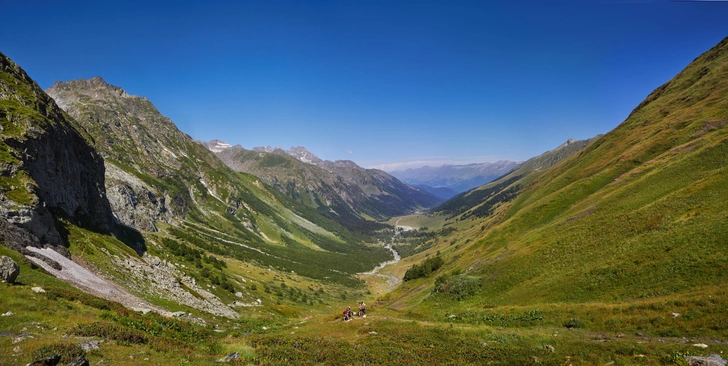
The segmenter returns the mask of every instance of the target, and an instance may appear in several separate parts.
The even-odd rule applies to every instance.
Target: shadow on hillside
[[[67,225],[74,225],[104,235],[111,235],[131,248],[140,256],[146,252],[146,243],[144,238],[139,231],[131,227],[121,224],[113,224],[111,231],[106,227],[101,227],[82,215],[80,219],[72,219],[61,210],[51,210],[56,228],[62,242],[63,247],[68,248],[70,244],[69,239],[70,231]]]
[[[115,237],[131,248],[141,257],[147,250],[145,240],[142,234],[137,230],[131,227],[121,224],[117,224],[115,231]]]

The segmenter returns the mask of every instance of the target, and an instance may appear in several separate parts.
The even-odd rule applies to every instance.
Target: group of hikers
[[[352,316],[357,315],[360,317],[366,317],[366,306],[364,302],[363,301],[359,303],[359,309],[358,313],[356,312],[352,312],[351,307],[349,306],[345,309],[343,313],[344,317],[343,321],[348,321],[352,319]]]

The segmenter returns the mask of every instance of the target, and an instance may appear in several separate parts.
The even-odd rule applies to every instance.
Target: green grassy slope
[[[587,147],[525,183],[517,195],[497,206],[485,217],[456,218],[445,224],[460,230],[451,236],[451,243],[434,247],[429,251],[441,250],[446,264],[430,277],[410,282],[392,295],[400,306],[434,316],[471,309],[482,309],[485,304],[497,308],[514,305],[547,308],[560,303],[573,311],[578,303],[605,304],[594,312],[612,311],[609,304],[646,302],[662,308],[663,316],[668,315],[669,303],[676,309],[690,299],[724,297],[728,288],[727,262],[728,222],[725,212],[728,202],[726,168],[728,155],[728,38],[698,58],[670,81],[650,94],[621,125]],[[676,333],[692,334],[701,333],[728,336],[719,316],[725,309],[725,303],[716,302],[711,310],[700,314],[706,324],[674,327]]]
[[[478,217],[490,216],[500,204],[511,201],[529,184],[547,169],[572,155],[582,150],[601,137],[601,135],[590,139],[578,141],[571,139],[557,148],[530,159],[518,165],[516,169],[490,183],[458,195],[432,210],[435,214],[447,215],[451,217],[458,216],[463,220],[471,216]]]

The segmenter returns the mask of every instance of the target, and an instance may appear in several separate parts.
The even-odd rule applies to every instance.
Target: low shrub
[[[77,345],[64,343],[53,344],[44,346],[32,352],[33,359],[37,360],[57,355],[61,355],[59,364],[68,364],[79,356],[86,354],[81,347]]]
[[[584,327],[584,323],[580,320],[577,318],[571,318],[571,319],[567,321],[564,325],[567,328],[582,328]]]
[[[121,343],[132,344],[145,344],[149,342],[149,339],[143,332],[126,327],[105,322],[96,322],[92,323],[78,325],[71,330],[71,333],[78,336],[94,336],[117,341]]]
[[[437,256],[435,257],[426,259],[423,263],[418,265],[414,265],[409,269],[406,272],[403,279],[405,281],[409,281],[415,279],[424,277],[428,277],[432,273],[441,268],[444,263],[444,261],[441,257]]]
[[[102,310],[117,310],[124,309],[123,305],[88,294],[75,289],[64,288],[52,286],[44,289],[45,291],[44,295],[51,300],[64,299],[70,301],[77,301],[85,305]]]
[[[454,276],[444,277],[441,276],[437,278],[433,292],[447,295],[456,300],[460,301],[476,293],[476,291],[480,289],[482,283],[480,277],[464,275],[452,275]]]
[[[174,339],[166,337],[152,337],[149,343],[151,348],[158,352],[168,353],[169,352],[188,352],[194,349],[190,344]]]

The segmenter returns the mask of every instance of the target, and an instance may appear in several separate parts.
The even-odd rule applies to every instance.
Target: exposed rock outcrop
[[[46,92],[94,138],[94,146],[105,159],[106,173],[106,191],[116,219],[122,224],[143,231],[157,231],[156,222],[175,224],[185,219],[188,213],[197,209],[207,210],[206,201],[211,199],[225,202],[237,189],[226,179],[220,179],[220,168],[226,168],[213,154],[177,128],[171,120],[160,113],[148,99],[128,94],[121,88],[107,83],[100,77],[56,83]]]
[[[113,164],[107,164],[106,181],[107,193],[110,203],[114,209],[116,217],[122,224],[144,231],[157,232],[155,222],[160,221],[171,223],[175,221],[173,212],[168,209],[166,196],[159,197],[157,191],[133,175],[122,170]]]
[[[8,283],[14,283],[20,271],[18,264],[10,258],[6,256],[2,256],[0,259],[0,281]]]
[[[237,352],[233,352],[222,358],[217,360],[216,362],[221,363],[225,363],[240,359],[240,354]]]
[[[34,246],[49,245],[61,248],[64,240],[55,226],[54,215],[60,215],[82,225],[101,231],[110,231],[113,225],[111,209],[105,195],[103,160],[89,144],[90,137],[79,131],[74,121],[64,113],[48,95],[17,65],[4,55],[0,54],[0,143],[0,188],[0,218],[22,228],[37,238],[37,242],[30,240]],[[11,239],[28,240],[21,235],[13,232]],[[16,246],[11,240],[8,246]]]
[[[187,275],[172,262],[163,261],[156,257],[145,254],[142,261],[135,258],[121,258],[117,256],[112,256],[112,262],[121,270],[135,279],[129,283],[131,288],[153,294],[162,298],[175,301],[200,310],[219,316],[231,318],[237,318],[238,314],[222,303],[218,297],[198,286],[195,280]]]

